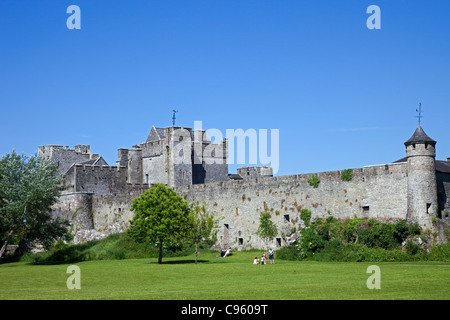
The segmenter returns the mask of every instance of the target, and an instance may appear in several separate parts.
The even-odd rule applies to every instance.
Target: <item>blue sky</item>
[[[417,126],[416,109],[421,101],[423,109],[422,125],[426,133],[437,142],[437,159],[450,158],[450,0],[421,1],[370,1],[354,0],[332,1],[270,0],[108,1],[76,0],[28,1],[0,0],[0,155],[16,150],[30,155],[35,153],[39,145],[55,144],[66,145],[88,144],[112,166],[117,159],[117,149],[144,142],[152,126],[163,127],[171,125],[172,109],[177,109],[177,125],[193,127],[195,121],[203,121],[203,129],[216,128],[225,133],[226,129],[279,129],[279,175],[338,170],[392,162],[405,156],[403,143],[411,136]],[[81,8],[81,30],[68,30],[66,8],[73,3]],[[366,25],[368,5],[377,4],[381,10],[381,30],[369,30]],[[228,168],[232,174],[240,164]]]

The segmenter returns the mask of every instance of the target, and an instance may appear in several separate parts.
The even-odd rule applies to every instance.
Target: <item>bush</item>
[[[328,243],[324,248],[324,249],[318,252],[315,257],[317,261],[352,262],[379,262],[402,261],[409,261],[414,260],[405,252],[399,249],[393,249],[389,250],[378,248],[370,248],[362,244],[356,244],[352,243],[344,244],[341,242],[335,240]]]
[[[353,177],[353,170],[351,169],[345,169],[347,170],[343,170],[341,174],[341,180],[346,181],[351,181]]]
[[[308,209],[302,209],[300,214],[300,218],[302,219],[306,226],[308,226],[310,225],[311,215],[311,211]]]
[[[281,259],[282,260],[295,261],[302,260],[302,259],[299,252],[299,247],[295,245],[290,245],[292,246],[286,246],[281,248],[277,250],[277,258]]]
[[[448,243],[440,244],[436,245],[431,248],[429,255],[429,260],[436,261],[450,261],[450,242],[446,242]]]
[[[310,184],[308,185],[315,187],[313,188],[317,188],[319,186],[320,180],[317,175],[313,175],[312,178],[311,178],[306,181]]]
[[[371,219],[354,218],[343,221],[339,221],[332,217],[325,219],[317,218],[314,223],[310,223],[310,211],[304,208],[300,216],[307,226],[300,231],[299,239],[291,246],[281,248],[279,258],[286,260],[305,260],[355,262],[410,261],[426,260],[445,261],[450,261],[450,243],[433,246],[429,253],[420,245],[411,239],[419,238],[426,243],[425,235],[421,234],[421,230],[417,223],[413,224],[408,224],[403,220],[393,223],[386,223]],[[406,241],[405,249],[402,249],[402,244]]]
[[[368,222],[368,227],[363,230],[359,232],[361,243],[366,245],[370,248],[393,249],[397,247],[402,243],[397,240],[398,239],[395,235],[395,225],[387,223],[382,223],[371,218]]]

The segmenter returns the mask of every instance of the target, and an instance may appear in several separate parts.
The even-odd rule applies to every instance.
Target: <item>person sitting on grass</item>
[[[232,252],[231,247],[227,250],[226,251],[223,257],[226,257],[232,254]]]
[[[257,257],[256,256],[253,262],[253,264],[259,264],[259,261]]]

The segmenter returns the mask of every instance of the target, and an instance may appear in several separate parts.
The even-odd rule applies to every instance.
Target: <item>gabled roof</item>
[[[164,128],[157,128],[154,126],[152,126],[152,128],[150,132],[146,141],[147,142],[154,142],[162,140],[165,138],[164,132]]]
[[[406,146],[409,145],[416,143],[425,143],[436,144],[436,141],[430,138],[424,131],[420,125],[416,128],[416,129],[412,137],[404,143]]]

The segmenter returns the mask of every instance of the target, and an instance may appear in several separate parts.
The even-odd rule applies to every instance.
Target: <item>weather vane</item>
[[[416,112],[418,112],[418,117],[417,115],[419,125],[421,125],[421,119],[423,118],[422,114],[421,103],[419,103],[419,109],[416,109]]]
[[[173,122],[173,126],[175,126],[175,119],[176,121],[175,113],[178,112],[177,110],[173,110],[173,117],[172,118]]]

